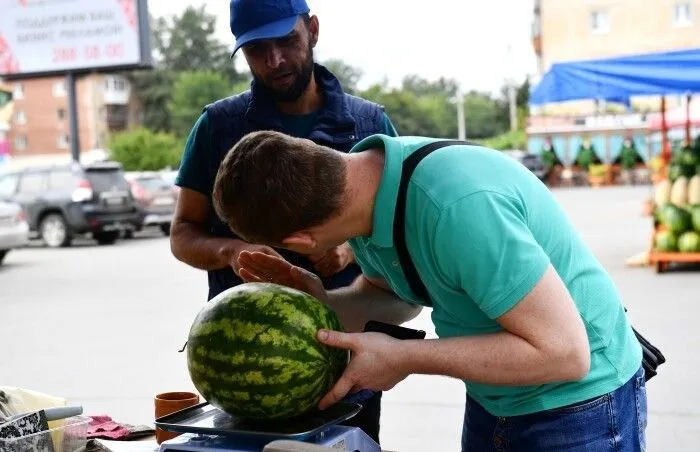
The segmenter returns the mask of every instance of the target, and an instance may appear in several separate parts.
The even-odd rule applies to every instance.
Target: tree
[[[143,128],[139,128],[129,131],[115,134],[110,141],[109,146],[112,159],[121,163],[126,171],[155,171],[170,167],[178,167],[184,143],[173,135],[161,132],[156,132]]]
[[[155,66],[153,70],[134,71],[130,74],[133,87],[142,107],[144,126],[157,131],[171,131],[173,127],[168,107],[176,80],[180,72],[204,70],[208,70],[219,73],[231,86],[248,77],[237,73],[226,44],[222,43],[215,38],[215,16],[207,13],[204,5],[198,8],[187,7],[181,15],[152,19],[152,38]]]
[[[442,77],[436,81],[432,82],[415,75],[409,75],[403,79],[402,85],[402,89],[413,93],[418,96],[437,95],[444,95],[450,98],[452,98],[456,96],[459,90],[459,86],[456,80]]]
[[[363,74],[361,70],[345,63],[341,60],[337,59],[330,59],[323,63],[336,77],[339,81],[344,91],[350,94],[356,94],[358,90],[358,83]]]
[[[189,5],[180,16],[172,16],[168,18],[160,18],[156,23],[154,40],[160,65],[173,71],[210,70],[222,73],[231,83],[237,82],[240,78],[230,57],[228,46],[215,38],[216,24],[216,16],[206,12],[205,4],[197,8]]]
[[[400,135],[410,135],[444,137],[455,137],[457,132],[457,118],[455,105],[451,103],[445,93],[419,96],[413,91],[402,89],[390,89],[384,84],[377,84],[372,86],[367,90],[361,93],[361,96],[384,106],[387,113]]]
[[[464,95],[466,124],[467,134],[469,138],[480,139],[492,137],[504,132],[509,129],[509,118],[508,114],[507,103],[504,108],[503,102],[492,98],[488,93],[472,91]]]
[[[171,116],[172,130],[179,136],[186,136],[206,105],[217,100],[231,95],[231,85],[220,72],[209,71],[181,72],[173,87],[172,97],[168,105],[168,111]]]
[[[132,72],[130,79],[133,88],[141,105],[142,115],[143,113],[142,125],[155,131],[171,131],[171,118],[167,106],[170,100],[174,81],[177,74],[170,70],[157,68],[152,70],[147,70]]]

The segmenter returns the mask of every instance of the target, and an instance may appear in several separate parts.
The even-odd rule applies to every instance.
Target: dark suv
[[[74,235],[91,233],[94,239],[101,244],[113,244],[123,231],[135,229],[139,223],[139,215],[121,166],[113,162],[100,162],[86,165],[75,163],[64,165],[28,168],[15,172],[0,174],[0,199],[17,202],[24,208],[31,231],[41,237],[49,247],[69,246]]]

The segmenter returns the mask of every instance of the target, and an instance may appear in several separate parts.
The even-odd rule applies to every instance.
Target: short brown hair
[[[228,152],[217,173],[213,193],[213,205],[218,216],[240,237],[252,243],[280,245],[283,239],[295,232],[319,225],[331,218],[339,212],[345,188],[345,164],[338,152],[316,144],[309,140],[296,138],[274,131],[260,131],[247,134]]]

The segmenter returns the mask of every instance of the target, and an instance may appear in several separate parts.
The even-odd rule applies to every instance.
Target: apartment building
[[[5,80],[5,84],[12,88],[12,114],[8,136],[12,158],[18,158],[45,155],[70,154],[70,123],[68,101],[68,89],[65,77],[52,77]],[[122,75],[112,74],[89,74],[76,78],[76,89],[80,151],[107,148],[110,132],[124,130],[137,121],[138,109],[128,79]]]
[[[553,63],[567,61],[593,59],[700,47],[700,0],[535,0],[533,31],[533,45],[537,59],[539,76],[543,75]],[[547,106],[534,114],[585,114],[616,109],[611,106],[600,105],[591,100]],[[638,110],[655,111],[660,107],[658,98],[633,98],[633,107]],[[667,98],[669,108],[680,106],[683,101],[682,95]]]

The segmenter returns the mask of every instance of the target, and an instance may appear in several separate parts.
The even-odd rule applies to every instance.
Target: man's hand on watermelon
[[[401,341],[385,334],[373,332],[363,333],[344,333],[336,331],[320,330],[318,334],[318,340],[327,345],[352,351],[352,357],[343,374],[332,388],[319,402],[319,408],[324,409],[340,401],[350,393],[365,389],[377,391],[384,391],[389,390],[407,377],[410,373],[406,364],[407,357],[402,346]]]
[[[329,277],[341,271],[354,261],[354,254],[348,242],[341,245],[330,249],[323,253],[309,255],[309,259],[314,263],[314,266],[321,276],[325,277]]]
[[[283,258],[265,253],[245,250],[240,253],[238,260],[240,268],[240,277],[247,282],[270,282],[293,288],[307,293],[328,304],[328,296],[319,277],[301,268],[291,264]]]

